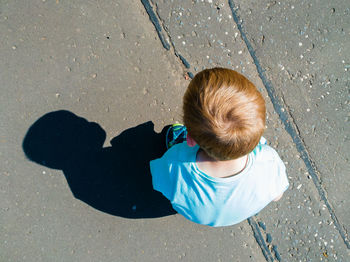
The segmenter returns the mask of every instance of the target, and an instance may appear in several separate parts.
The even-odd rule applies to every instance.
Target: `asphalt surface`
[[[1,84],[0,113],[0,261],[305,261],[349,261],[349,162],[349,121],[350,13],[348,1],[175,1],[64,1],[0,1],[0,78]],[[161,139],[160,132],[165,125],[181,120],[181,99],[190,79],[197,71],[215,66],[229,67],[243,73],[255,83],[266,99],[268,112],[266,138],[279,153],[287,167],[290,187],[282,199],[248,220],[231,227],[211,228],[194,224],[168,210],[161,197],[150,190],[147,161],[162,152],[152,144]]]

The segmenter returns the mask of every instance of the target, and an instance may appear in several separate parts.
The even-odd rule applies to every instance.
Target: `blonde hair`
[[[190,83],[185,93],[183,101],[184,124],[187,127],[188,133],[207,154],[217,160],[224,160],[235,159],[250,153],[257,145],[265,129],[265,117],[266,113],[265,102],[262,96],[256,88],[247,78],[235,71],[223,68],[213,68],[204,70],[197,74]]]

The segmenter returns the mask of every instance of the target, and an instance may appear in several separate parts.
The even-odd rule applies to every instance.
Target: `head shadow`
[[[97,123],[93,123],[68,111],[63,110],[48,113],[41,117],[29,128],[22,144],[23,150],[28,159],[46,167],[62,170],[73,194],[76,198],[97,209],[109,214],[129,218],[152,218],[170,215],[175,213],[169,201],[160,193],[154,190],[152,186],[152,180],[149,168],[149,161],[159,157],[165,152],[165,128],[159,134],[154,131],[154,124],[150,121],[124,131],[119,135],[111,140],[111,147],[102,147],[106,138],[106,133]]]

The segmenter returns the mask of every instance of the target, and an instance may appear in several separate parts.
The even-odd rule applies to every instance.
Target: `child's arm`
[[[283,193],[277,197],[272,201],[276,202],[279,201],[282,197],[283,195]]]

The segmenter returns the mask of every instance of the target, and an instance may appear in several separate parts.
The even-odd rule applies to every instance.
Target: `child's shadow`
[[[30,127],[23,141],[23,149],[26,155],[30,160],[50,168],[61,169],[66,177],[71,190],[75,197],[95,208],[109,214],[130,218],[151,218],[165,216],[175,213],[169,201],[159,192],[153,190],[149,166],[149,161],[159,157],[165,152],[164,139],[165,127],[160,134],[155,133],[153,123],[150,121],[124,131],[118,136],[112,139],[111,143],[112,147],[102,148],[106,137],[105,131],[96,123],[92,123],[68,111],[62,111],[47,113],[39,119]]]

